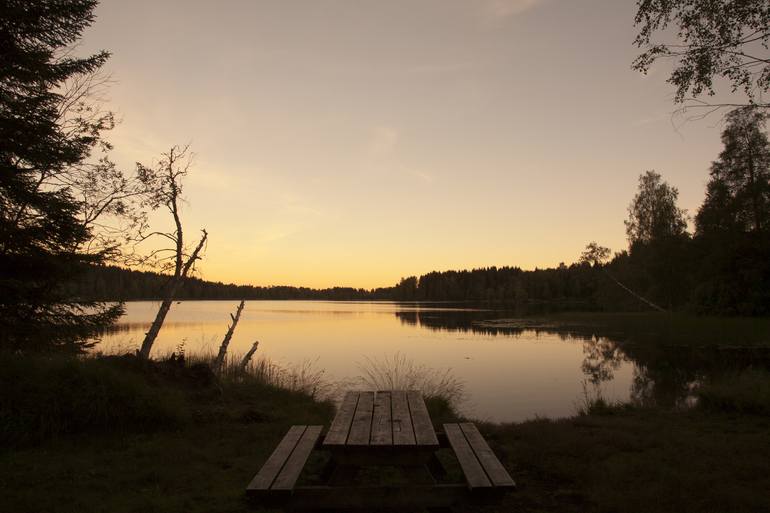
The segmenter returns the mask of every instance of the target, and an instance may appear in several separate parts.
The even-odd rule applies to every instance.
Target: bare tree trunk
[[[237,324],[238,323],[245,304],[245,300],[242,300],[237,308],[235,315],[230,314],[231,319],[231,323],[220,346],[218,354],[214,363],[214,367],[213,369],[216,374],[220,372],[226,356],[227,350]]]
[[[198,244],[187,261],[182,264],[182,256],[178,253],[177,262],[177,268],[175,273],[171,280],[168,290],[163,299],[152,325],[146,334],[139,351],[138,356],[144,359],[149,359],[150,352],[173,301],[177,290],[182,281],[186,278],[192,266],[196,260],[200,258],[199,254],[203,247],[207,239],[207,231],[203,230],[203,234]],[[181,241],[181,232],[177,240]],[[177,251],[182,251],[178,246]]]
[[[241,373],[244,373],[252,357],[256,351],[259,345],[259,341],[255,341],[252,347],[244,356],[240,364],[240,369]]]

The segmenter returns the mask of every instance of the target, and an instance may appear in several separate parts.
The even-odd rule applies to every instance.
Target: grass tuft
[[[597,388],[592,392],[588,390],[587,384],[583,382],[583,393],[582,397],[576,406],[576,412],[578,416],[587,416],[594,415],[598,416],[605,415],[612,415],[624,411],[628,411],[634,407],[632,404],[619,401],[611,401],[605,398],[599,389]]]
[[[270,386],[290,391],[303,393],[313,398],[327,399],[333,395],[335,388],[334,384],[325,379],[325,370],[316,368],[314,360],[306,360],[298,364],[287,367],[281,366],[265,356],[260,356],[250,361],[244,369],[241,365],[242,355],[234,354],[227,354],[218,376],[221,381],[226,382],[238,383],[242,382],[254,384]],[[188,364],[200,364],[212,367],[216,357],[215,353],[198,353],[185,357]]]
[[[442,399],[449,407],[455,407],[462,401],[464,394],[464,383],[453,375],[451,369],[440,370],[431,368],[424,365],[417,365],[403,354],[397,353],[390,357],[375,359],[365,358],[364,362],[358,365],[361,375],[358,380],[361,387],[373,390],[419,390],[427,400],[434,399]]]

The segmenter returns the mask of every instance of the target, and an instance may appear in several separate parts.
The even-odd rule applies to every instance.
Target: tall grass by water
[[[317,368],[317,360],[305,360],[295,365],[283,366],[278,364],[265,355],[261,355],[249,361],[245,367],[241,366],[242,355],[236,354],[229,354],[225,358],[222,366],[218,374],[220,379],[225,380],[257,383],[276,387],[285,390],[304,393],[314,398],[327,399],[336,393],[338,384],[325,379],[325,370]],[[197,353],[187,357],[187,362],[200,364],[212,365],[216,357],[215,353]]]
[[[428,399],[439,398],[451,405],[456,406],[464,397],[464,383],[454,376],[451,369],[436,369],[423,365],[419,365],[402,354],[397,353],[391,356],[385,356],[381,358],[371,358],[365,357],[363,362],[358,365],[360,376],[357,381],[360,387],[372,390],[418,390]]]

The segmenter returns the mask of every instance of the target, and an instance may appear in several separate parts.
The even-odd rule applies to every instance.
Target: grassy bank
[[[27,394],[14,399],[5,394],[0,415],[6,432],[18,431],[22,422],[27,426],[48,426],[43,437],[6,437],[0,452],[0,510],[17,513],[34,512],[220,512],[245,510],[242,490],[291,424],[328,424],[333,414],[333,404],[312,399],[307,393],[285,390],[252,378],[215,380],[201,365],[164,364],[145,366],[129,359],[87,360],[36,359],[16,362],[30,374],[17,374],[16,392]],[[66,408],[47,416],[46,405],[67,404]],[[67,423],[85,415],[102,420],[94,424],[87,422]],[[151,397],[165,407],[144,407]],[[83,394],[87,397],[59,402],[59,395],[71,398]],[[140,399],[133,399],[121,389],[125,386]],[[24,410],[27,418],[12,420]]]
[[[232,376],[216,380],[199,365],[160,364],[145,366],[128,359],[100,360],[39,360],[3,362],[3,378],[24,396],[14,402],[4,395],[0,414],[6,434],[0,454],[0,494],[5,512],[247,512],[242,490],[291,424],[330,424],[334,406],[302,392],[284,390],[256,379]],[[770,512],[770,417],[766,408],[768,374],[753,372],[702,389],[702,406],[685,412],[610,405],[586,408],[586,414],[558,421],[538,420],[509,425],[481,424],[481,429],[520,487],[500,505],[482,511],[557,512]],[[447,402],[436,398],[427,402],[436,425],[458,417]],[[323,460],[311,460],[307,479],[316,479]],[[32,436],[20,436],[22,421],[27,428],[38,426]],[[87,420],[64,422],[87,414]],[[59,404],[52,411],[39,405]]]
[[[558,421],[538,420],[509,425],[485,425],[482,429],[510,469],[520,488],[497,511],[545,512],[627,512],[632,513],[673,512],[740,512],[753,513],[770,511],[770,443],[770,417],[742,416],[696,410],[684,412],[619,408],[602,414],[583,415]]]

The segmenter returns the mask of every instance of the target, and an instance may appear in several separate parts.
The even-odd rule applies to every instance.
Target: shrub
[[[143,374],[108,359],[55,356],[25,356],[2,354],[0,361],[0,446],[7,446],[34,443],[67,434],[92,433],[100,431],[129,429],[149,431],[176,426],[185,420],[183,398],[173,388],[153,386]]]

